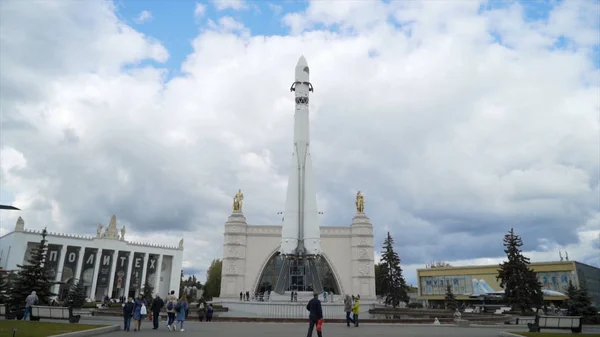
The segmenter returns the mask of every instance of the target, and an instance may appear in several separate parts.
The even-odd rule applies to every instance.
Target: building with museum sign
[[[447,285],[451,285],[453,292],[458,300],[477,301],[475,294],[493,293],[503,291],[497,278],[499,265],[486,265],[484,266],[468,266],[433,268],[418,269],[417,274],[419,289],[418,299],[430,301],[430,303],[443,302],[445,297]],[[565,293],[570,280],[577,287],[586,287],[594,305],[600,305],[600,268],[574,261],[554,261],[552,262],[543,262],[531,263],[530,266],[537,275],[539,281],[545,293],[544,300],[564,300],[567,296],[559,296]]]
[[[119,231],[115,215],[103,232],[103,225],[98,225],[95,236],[81,236],[64,233],[47,232],[48,249],[46,263],[50,264],[51,276],[56,281],[62,283],[56,285],[53,291],[58,294],[60,299],[65,297],[71,284],[77,280],[83,280],[88,299],[101,300],[107,295],[112,298],[137,296],[146,283],[153,287],[154,291],[164,298],[169,291],[179,289],[181,273],[183,249],[183,239],[175,246],[151,244],[127,241],[125,237],[126,231],[124,225]],[[33,249],[40,243],[42,230],[25,229],[24,220],[20,216],[13,231],[0,238],[0,269],[9,270],[17,270],[17,266],[27,263]]]

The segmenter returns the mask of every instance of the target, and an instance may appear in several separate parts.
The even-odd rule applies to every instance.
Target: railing
[[[223,302],[222,306],[229,308],[230,312],[241,312],[249,314],[253,314],[263,318],[307,318],[309,313],[306,308],[306,303],[282,303],[260,302]],[[344,306],[343,304],[332,304],[322,303],[323,316],[326,319],[345,317]]]

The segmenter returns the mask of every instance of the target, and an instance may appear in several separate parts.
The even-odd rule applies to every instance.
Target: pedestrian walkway
[[[329,325],[325,324],[323,330],[324,337],[362,337],[366,336],[381,337],[401,336],[406,337],[429,337],[433,336],[456,337],[496,337],[503,329],[496,327],[476,327],[462,328],[451,326],[394,325],[366,324],[356,328],[337,323]],[[220,323],[216,322],[210,323],[189,322],[184,324],[185,332],[172,332],[167,330],[163,322],[159,330],[153,330],[150,323],[142,327],[143,336],[160,336],[174,334],[181,337],[214,336],[274,337],[289,336],[306,336],[308,324],[292,323]],[[132,332],[125,332],[121,331],[104,336],[109,337],[120,337],[131,336]],[[516,331],[523,331],[522,327]],[[315,331],[312,336],[317,336]]]

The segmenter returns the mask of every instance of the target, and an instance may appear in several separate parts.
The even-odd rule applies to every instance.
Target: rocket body
[[[295,103],[293,149],[288,187],[284,212],[280,253],[285,256],[316,256],[322,253],[320,234],[319,215],[316,199],[316,192],[312,167],[312,161],[310,149],[309,110],[309,95],[313,88],[310,83],[309,68],[303,55],[297,63],[295,70],[295,80],[291,90],[295,92]]]

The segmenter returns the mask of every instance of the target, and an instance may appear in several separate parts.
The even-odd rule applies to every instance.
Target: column
[[[248,226],[245,216],[240,212],[233,212],[229,217],[225,224],[222,267],[222,272],[220,298],[234,298],[239,299],[239,291],[255,292],[255,280],[246,280],[245,276],[246,254],[246,249]]]
[[[102,249],[98,248],[96,254],[94,269],[94,272],[92,281],[91,294],[91,298],[95,301],[97,300],[96,295],[97,280],[99,272],[102,252]]]
[[[373,227],[367,215],[363,212],[357,212],[350,227],[352,234],[351,242],[352,258],[352,283],[350,288],[353,294],[360,294],[362,300],[376,300],[375,287],[374,264]]]
[[[66,246],[62,245],[59,251],[59,260],[55,281],[57,282],[61,282],[62,280],[62,275],[64,266],[64,262],[66,258]],[[60,295],[59,293],[60,289],[60,284],[55,284],[57,285],[54,285],[53,293]]]
[[[81,275],[83,262],[85,250],[86,247],[83,246],[82,248],[81,246],[78,255],[78,259],[75,272],[75,279],[78,283],[80,281]]]
[[[154,291],[156,294],[160,294],[160,282],[162,269],[163,255],[164,254],[160,254],[158,260],[156,270],[156,274],[155,287]]]
[[[142,290],[145,285],[147,270],[147,266],[149,255],[149,253],[145,253],[143,263],[143,265],[141,282]],[[141,292],[141,289],[140,290]]]
[[[130,285],[133,262],[133,258],[135,253],[136,252],[132,251],[129,254],[128,260],[128,264],[126,278],[124,295],[127,299],[129,297]]]
[[[113,290],[115,277],[117,263],[118,253],[119,251],[115,249],[114,253],[113,253],[111,269],[110,274],[108,291],[108,295],[111,299],[113,297],[112,292],[113,294]]]

